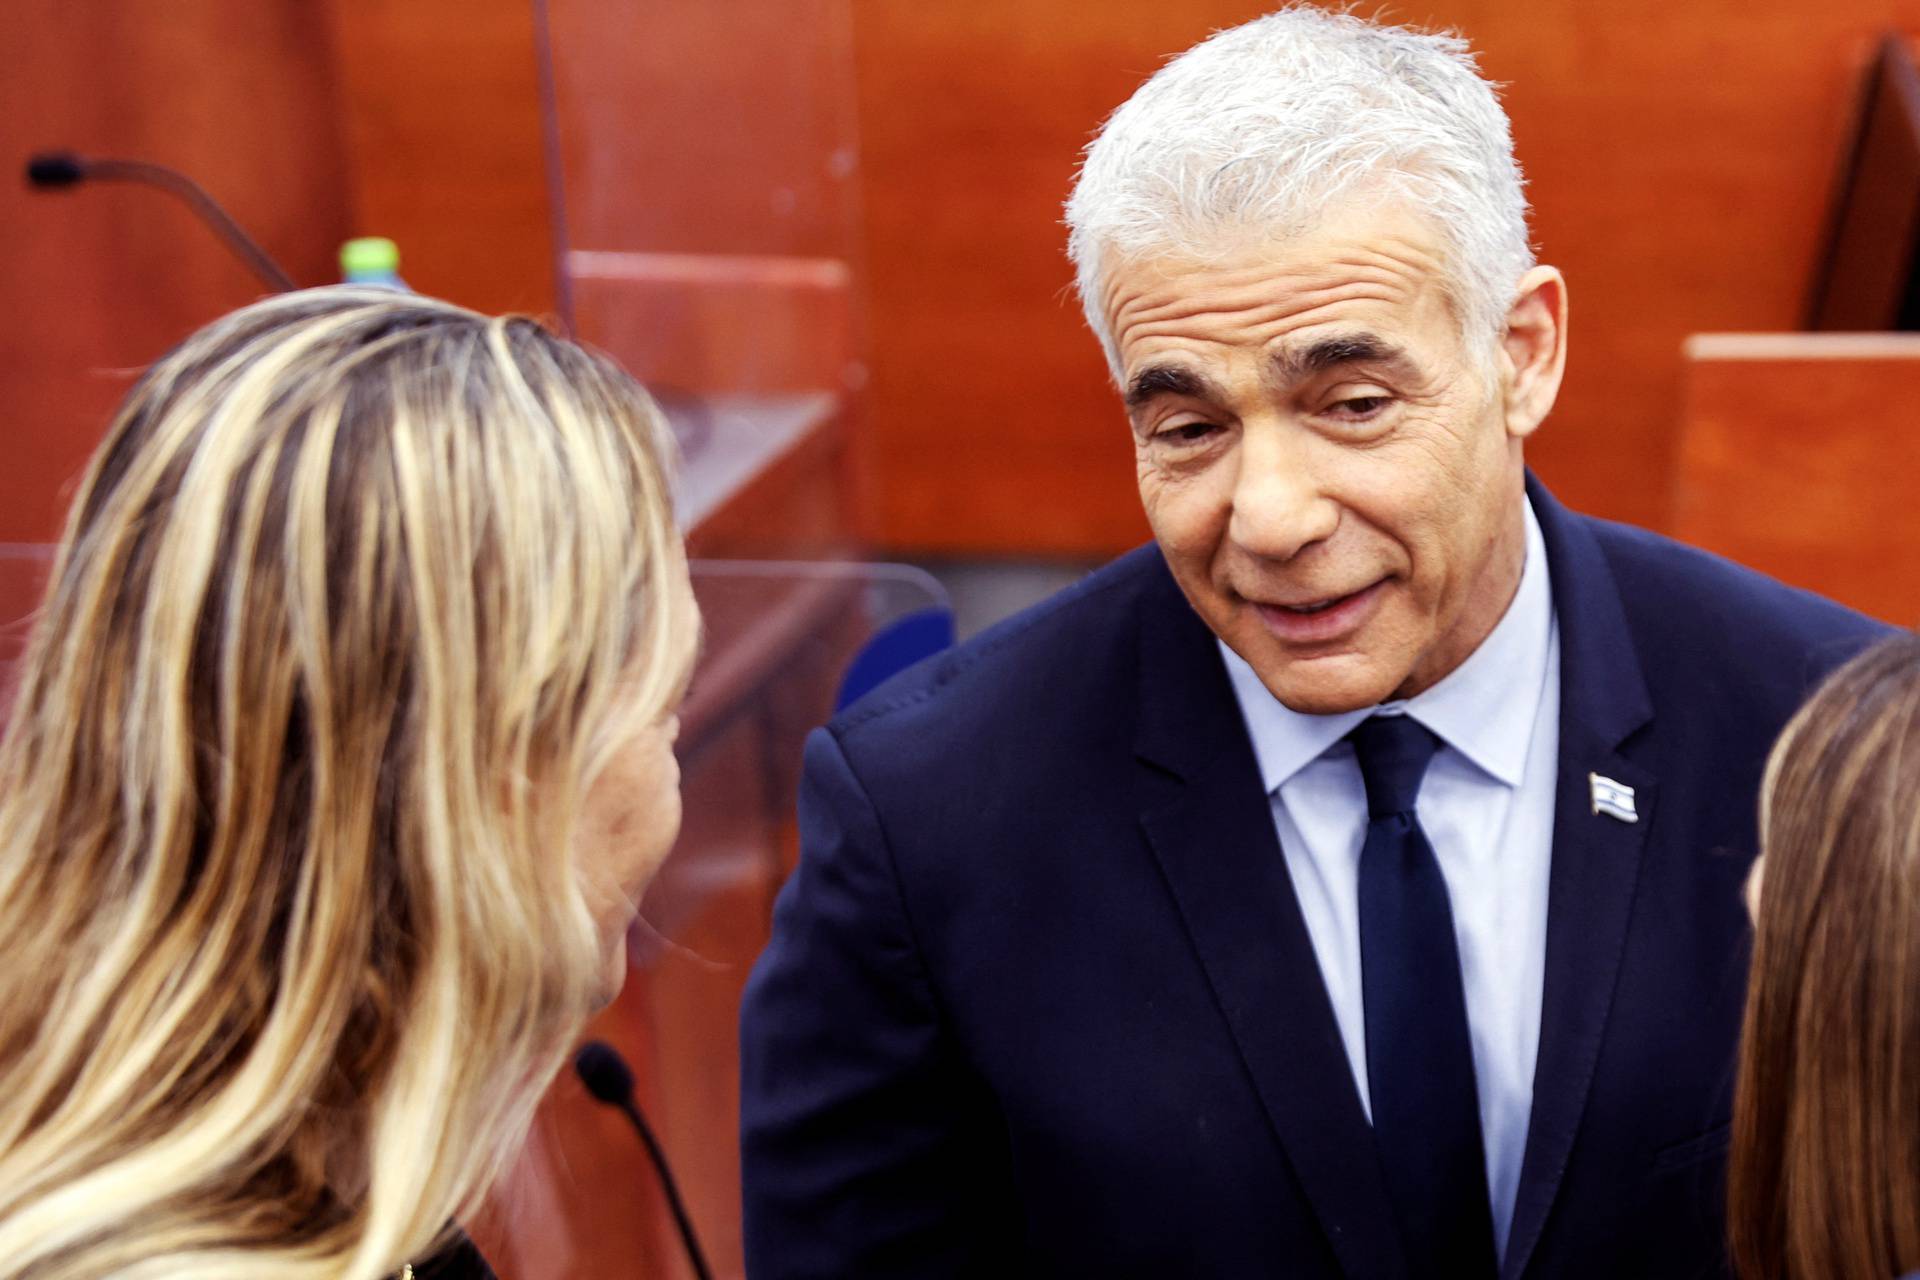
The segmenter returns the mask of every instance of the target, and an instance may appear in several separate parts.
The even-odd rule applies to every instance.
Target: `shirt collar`
[[[1508,786],[1520,785],[1548,666],[1554,622],[1545,543],[1530,503],[1525,501],[1526,548],[1522,578],[1513,600],[1494,630],[1462,664],[1429,689],[1411,699],[1325,716],[1294,712],[1271,695],[1248,664],[1222,642],[1220,646],[1232,687],[1250,734],[1265,788],[1272,793],[1341,739],[1362,720],[1377,712],[1402,712],[1413,716],[1478,768]]]

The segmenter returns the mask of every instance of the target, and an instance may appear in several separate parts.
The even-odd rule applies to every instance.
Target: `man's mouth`
[[[1285,610],[1291,613],[1308,616],[1323,612],[1350,597],[1340,596],[1315,603],[1302,605],[1275,605],[1274,607]]]
[[[1382,595],[1383,582],[1376,583],[1346,594],[1291,601],[1253,601],[1255,609],[1270,632],[1283,641],[1298,644],[1320,644],[1342,639],[1358,629],[1371,615]]]

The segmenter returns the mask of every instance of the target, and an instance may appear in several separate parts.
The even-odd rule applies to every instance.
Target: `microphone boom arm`
[[[130,181],[157,187],[181,199],[226,242],[260,279],[276,292],[293,291],[298,287],[291,278],[196,181],[181,172],[162,165],[133,160],[84,158],[62,152],[33,156],[28,165],[29,181],[38,187],[47,188],[69,185],[78,180]]]

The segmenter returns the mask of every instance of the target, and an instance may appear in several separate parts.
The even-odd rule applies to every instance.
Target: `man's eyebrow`
[[[1169,395],[1218,400],[1220,396],[1217,387],[1211,380],[1187,367],[1173,364],[1154,364],[1140,370],[1128,383],[1125,395],[1125,406],[1131,411],[1162,395]]]
[[[1301,349],[1286,349],[1275,355],[1274,365],[1281,378],[1288,383],[1297,382],[1347,364],[1362,362],[1410,368],[1414,365],[1412,358],[1403,348],[1365,332],[1323,338]]]

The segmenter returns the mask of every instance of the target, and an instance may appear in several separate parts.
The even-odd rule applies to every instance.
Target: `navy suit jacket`
[[[742,1122],[747,1260],[752,1279],[1041,1275],[1381,1278],[1430,1275],[1400,1248],[1378,1159],[1278,842],[1254,755],[1213,638],[1148,545],[1059,596],[884,685],[808,740],[800,806],[802,854],[747,992],[742,1018]],[[1885,629],[1840,607],[1647,533],[1574,515],[1529,485],[1547,547],[1562,650],[1561,728],[1541,1028],[1533,1108],[1504,1277],[1643,1278],[1721,1275],[1724,1160],[1749,937],[1740,891],[1756,848],[1756,793],[1769,745],[1815,681]],[[1634,788],[1638,822],[1594,812],[1590,773]]]

